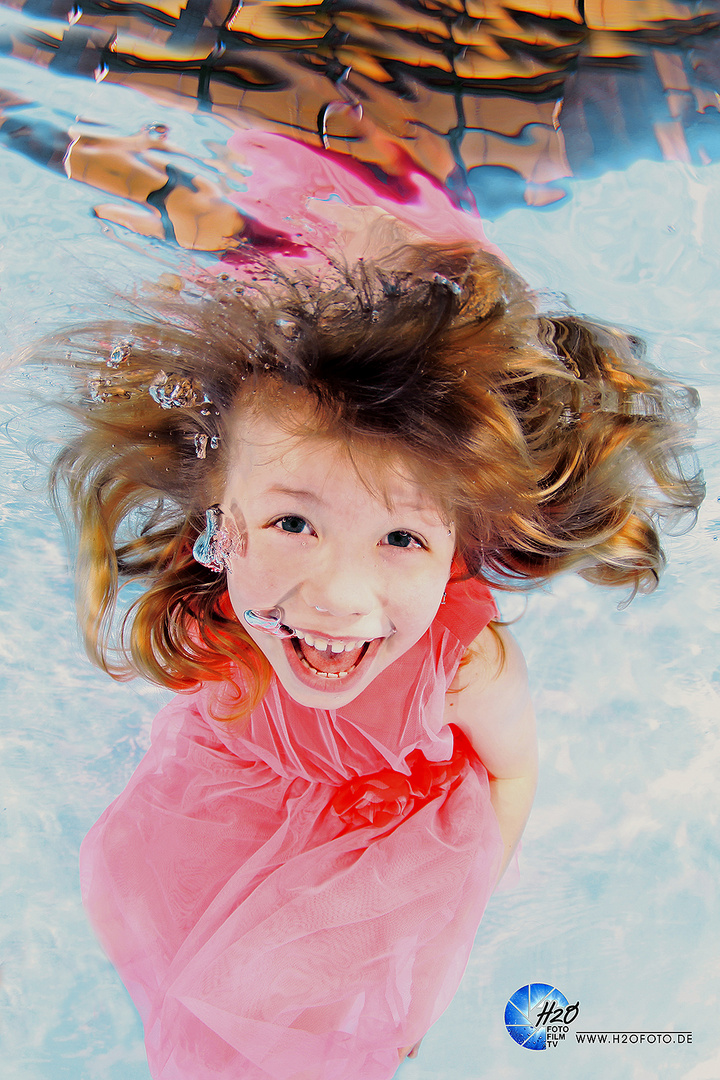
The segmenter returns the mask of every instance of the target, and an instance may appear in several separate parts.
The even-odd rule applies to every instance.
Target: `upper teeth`
[[[304,641],[311,647],[321,651],[330,651],[337,653],[356,650],[365,644],[365,640],[343,642],[339,641],[329,641],[309,634],[299,630],[295,630],[295,636]]]

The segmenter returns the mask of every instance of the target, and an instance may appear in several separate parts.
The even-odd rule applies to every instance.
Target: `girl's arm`
[[[504,872],[518,844],[531,808],[537,781],[537,747],[534,712],[530,697],[526,666],[519,646],[506,628],[497,626],[493,630],[486,628],[471,645],[446,698],[446,722],[456,724],[466,735],[489,773],[492,804],[497,815],[504,844],[504,855],[499,876]]]

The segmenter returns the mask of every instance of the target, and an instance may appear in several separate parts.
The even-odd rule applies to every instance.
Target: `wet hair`
[[[156,292],[135,306],[134,317],[83,326],[54,341],[53,357],[66,364],[76,389],[68,404],[83,428],[57,457],[50,481],[57,507],[63,508],[65,489],[78,531],[78,605],[89,656],[117,679],[140,673],[172,689],[188,689],[210,679],[236,686],[239,712],[251,709],[264,695],[271,672],[231,610],[223,577],[193,561],[192,545],[204,527],[205,509],[222,498],[231,432],[244,406],[273,410],[295,424],[286,402],[298,398],[297,432],[321,434],[403,464],[457,527],[457,573],[477,577],[500,589],[525,588],[571,568],[593,582],[645,592],[654,588],[663,565],[659,527],[693,518],[704,492],[699,475],[685,463],[688,424],[698,404],[695,391],[663,377],[643,359],[643,345],[633,336],[574,315],[538,315],[536,301],[519,276],[493,256],[473,248],[406,248],[393,269],[363,262],[320,281],[270,268],[260,281],[220,278]],[[143,588],[124,616],[118,642],[113,636],[119,585],[137,583]]]

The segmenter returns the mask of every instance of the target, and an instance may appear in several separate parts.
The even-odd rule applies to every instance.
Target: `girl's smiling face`
[[[340,707],[357,697],[379,673],[416,643],[432,623],[449,578],[455,545],[454,529],[429,497],[393,457],[382,468],[380,491],[365,483],[342,442],[322,436],[291,435],[269,416],[245,411],[235,453],[230,461],[222,508],[244,536],[232,557],[226,584],[233,609],[291,697],[302,705],[328,709]],[[280,608],[282,622],[296,632],[293,638],[277,638],[248,624],[246,610],[261,612]]]

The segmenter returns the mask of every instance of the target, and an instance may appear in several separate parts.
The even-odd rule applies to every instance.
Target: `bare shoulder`
[[[534,714],[530,694],[526,664],[521,649],[512,634],[505,626],[494,625],[484,629],[468,649],[458,672],[446,696],[445,720],[463,730],[490,773],[497,777],[512,777],[520,774],[537,758]]]

